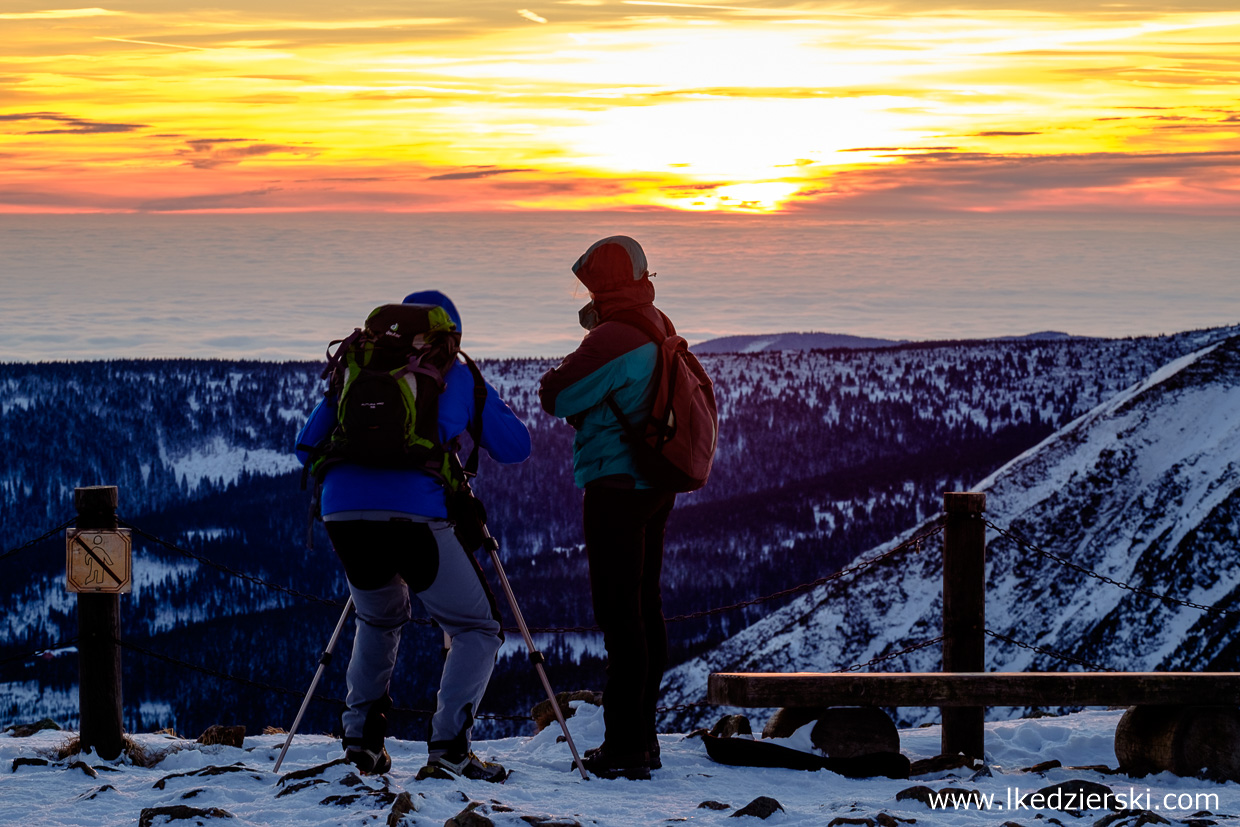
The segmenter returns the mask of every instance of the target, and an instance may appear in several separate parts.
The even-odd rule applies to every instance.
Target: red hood
[[[612,236],[596,242],[579,258],[572,268],[575,275],[592,293],[598,294],[624,290],[628,286],[645,281],[650,277],[645,254],[638,242],[628,236]]]

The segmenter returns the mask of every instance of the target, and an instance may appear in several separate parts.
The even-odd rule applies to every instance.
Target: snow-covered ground
[[[476,743],[476,752],[506,765],[513,774],[503,785],[469,781],[414,781],[414,775],[425,759],[425,743],[389,741],[395,769],[386,777],[357,777],[347,765],[320,766],[341,757],[339,743],[328,736],[297,736],[279,775],[271,771],[284,735],[247,736],[244,748],[202,745],[162,735],[134,736],[150,753],[170,752],[152,768],[105,762],[91,755],[56,759],[52,753],[69,740],[69,732],[43,732],[27,738],[0,736],[0,825],[85,826],[136,825],[146,809],[180,806],[215,813],[177,821],[147,812],[144,824],[265,825],[272,827],[312,827],[316,825],[442,825],[477,801],[475,811],[497,825],[578,825],[734,824],[727,820],[759,796],[777,800],[782,808],[765,821],[772,825],[899,825],[908,823],[977,825],[1094,824],[1111,815],[1102,809],[1073,814],[1030,806],[1028,795],[1058,783],[1077,790],[1079,780],[1103,785],[1176,825],[1196,816],[1195,825],[1240,823],[1240,785],[1174,777],[1168,773],[1137,779],[1072,766],[1117,765],[1111,738],[1122,711],[1108,710],[986,724],[986,768],[943,771],[906,780],[852,780],[831,773],[732,767],[712,763],[699,737],[661,735],[663,768],[649,781],[583,779],[569,770],[570,754],[555,725],[534,736]],[[937,808],[897,794],[919,785],[938,791],[955,787],[994,797],[989,810]],[[580,750],[600,742],[603,727],[600,709],[583,705],[568,723]],[[940,730],[933,726],[901,732],[902,750],[912,761],[938,754]],[[1107,822],[1114,827],[1160,822],[1135,813]],[[390,817],[399,794],[406,792],[415,809],[402,817]],[[1065,767],[1031,773],[1032,765],[1057,759]],[[705,801],[727,805],[719,810],[701,806]],[[47,757],[46,765],[26,761]]]

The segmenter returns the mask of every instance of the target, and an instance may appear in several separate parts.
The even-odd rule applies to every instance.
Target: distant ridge
[[[854,349],[890,347],[906,343],[898,340],[870,338],[842,334],[811,332],[785,333],[727,336],[709,340],[693,345],[692,350],[696,353],[752,353],[768,351],[844,348]]]
[[[892,347],[910,343],[909,340],[896,340],[855,336],[846,334],[811,332],[787,332],[781,333],[726,336],[705,341],[692,346],[694,353],[753,353],[771,351],[793,351],[840,348],[853,349]],[[1057,340],[1073,338],[1071,334],[1057,331],[1042,331],[1023,335],[993,337],[993,340]]]

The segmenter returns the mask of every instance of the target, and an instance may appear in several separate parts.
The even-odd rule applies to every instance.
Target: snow
[[[199,823],[291,827],[386,824],[393,797],[408,791],[416,808],[399,825],[441,825],[473,803],[496,825],[526,825],[547,818],[558,824],[643,825],[680,822],[727,825],[736,811],[761,795],[776,799],[784,809],[766,820],[773,825],[827,825],[837,818],[872,819],[881,813],[923,824],[996,825],[1007,817],[1077,823],[1078,818],[1055,810],[1011,809],[1013,789],[1026,794],[1059,782],[1084,780],[1102,784],[1121,794],[1148,795],[1149,807],[1174,820],[1208,808],[1219,823],[1233,822],[1236,803],[1240,785],[1181,778],[1165,773],[1140,779],[1068,767],[1117,766],[1111,739],[1122,712],[1109,710],[987,724],[986,769],[941,771],[908,779],[848,779],[831,773],[721,766],[710,761],[699,738],[677,734],[660,735],[663,766],[649,781],[583,779],[569,770],[571,755],[554,724],[537,735],[474,743],[480,756],[503,763],[512,773],[506,784],[413,779],[425,759],[425,743],[388,740],[395,767],[387,776],[357,777],[346,764],[329,766],[302,778],[288,775],[323,765],[340,757],[339,741],[324,735],[297,735],[278,775],[272,769],[285,735],[247,736],[244,747],[206,746],[165,734],[137,734],[133,739],[151,755],[167,754],[150,769],[127,761],[106,762],[91,754],[60,759],[54,755],[74,733],[45,731],[23,739],[0,734],[0,824],[126,826],[135,824],[142,809],[177,805],[224,810],[234,818],[199,818]],[[932,809],[917,800],[896,801],[896,794],[918,784],[937,790],[963,787],[995,798],[991,811]],[[579,751],[596,744],[604,733],[600,708],[578,703],[568,725]],[[902,752],[913,761],[938,754],[938,726],[901,731]],[[1065,767],[1034,773],[1028,767],[1056,759]],[[706,800],[727,804],[721,811],[699,808]],[[48,759],[46,766],[16,759]],[[1188,809],[1169,811],[1191,801]]]
[[[1240,404],[1240,339],[1231,339],[1176,359],[1072,422],[968,490],[986,492],[987,518],[1076,565],[1140,589],[1207,606],[1225,605],[1240,586],[1240,571],[1235,566],[1235,522],[1240,496],[1240,425],[1234,414]],[[987,549],[986,628],[1021,642],[1127,671],[1171,670],[1200,671],[1234,638],[1197,608],[1158,601],[1060,566],[990,532]],[[807,592],[711,650],[670,670],[664,678],[665,702],[676,705],[702,697],[710,671],[831,671],[931,639],[942,632],[942,572],[937,540],[921,551],[907,550],[893,563],[879,565]],[[1047,671],[1077,667],[1011,643],[986,640],[987,668],[998,671]],[[934,671],[939,668],[941,647],[920,649],[882,664],[884,671]],[[926,523],[857,558],[870,561],[931,526]],[[900,709],[903,724],[921,723],[934,712]],[[990,709],[989,716],[1020,714],[1018,710]],[[681,726],[682,718],[670,716],[665,725]]]
[[[295,456],[285,451],[266,448],[248,450],[231,445],[222,437],[216,437],[207,443],[197,446],[182,456],[171,456],[166,459],[179,482],[183,479],[191,490],[195,490],[204,478],[227,484],[235,482],[245,470],[252,474],[275,475],[300,469],[300,464]]]

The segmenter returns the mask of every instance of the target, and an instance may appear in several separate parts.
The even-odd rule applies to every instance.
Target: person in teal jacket
[[[385,748],[386,714],[391,705],[390,685],[403,625],[410,620],[410,592],[415,593],[452,642],[443,668],[428,748],[428,760],[416,778],[468,778],[502,782],[507,773],[501,765],[479,759],[471,750],[471,729],[503,638],[497,607],[475,558],[461,546],[447,517],[444,487],[434,477],[418,469],[383,468],[343,462],[328,469],[321,492],[321,512],[332,546],[344,566],[357,617],[355,640],[346,676],[348,691],[343,719],[345,758],[365,773],[386,774],[392,762]],[[488,383],[482,411],[475,409],[473,373],[459,361],[446,374],[437,417],[440,440],[445,445],[482,417],[481,446],[498,463],[517,463],[529,457],[531,445],[528,429]],[[337,420],[333,398],[325,398],[313,411],[297,439],[297,446],[315,446],[330,432]],[[443,306],[460,331],[461,319],[451,300],[435,290],[408,295],[403,302]],[[298,458],[305,464],[309,454],[299,447]]]
[[[654,398],[653,377],[659,350],[648,334],[624,318],[642,315],[667,335],[675,331],[668,318],[653,305],[654,290],[644,251],[632,237],[614,236],[595,242],[572,267],[575,274],[590,292],[591,300],[580,312],[581,325],[588,331],[579,347],[540,380],[540,403],[549,414],[566,419],[576,430],[573,459],[575,483],[584,490],[583,521],[595,619],[603,631],[608,660],[604,700],[605,739],[602,745],[585,753],[585,769],[603,777],[649,778],[649,770],[661,767],[655,720],[659,687],[667,664],[667,639],[660,585],[665,527],[675,501],[675,493],[657,486],[639,471],[622,425],[607,400],[614,401],[629,422],[641,422],[650,412]]]

